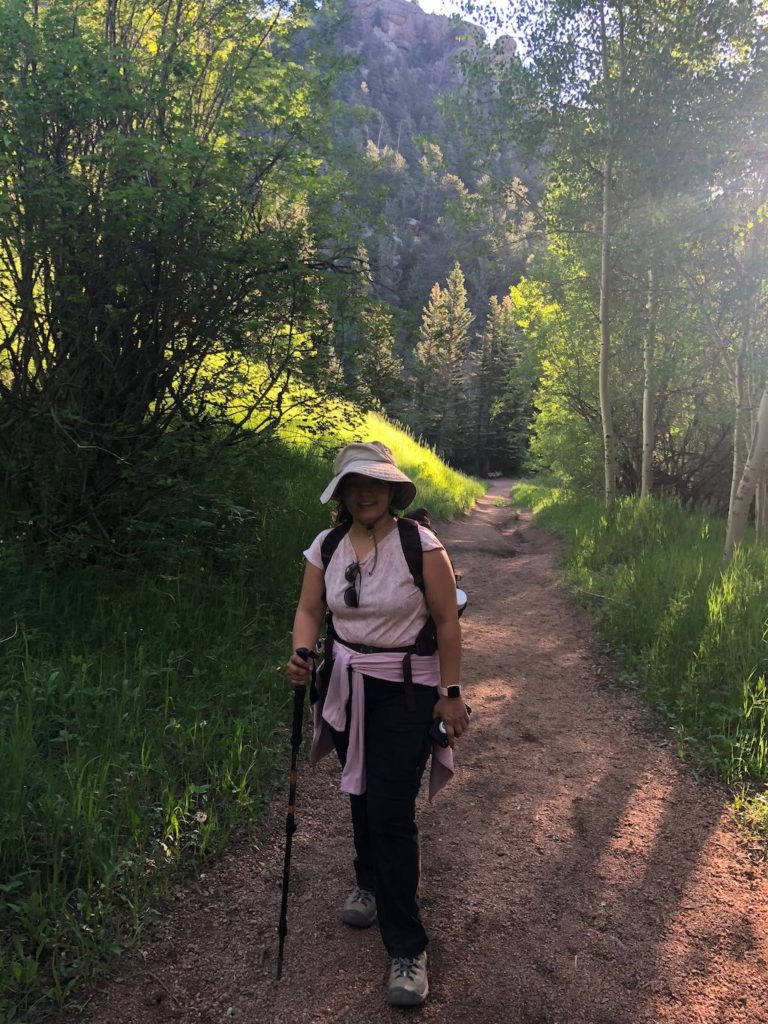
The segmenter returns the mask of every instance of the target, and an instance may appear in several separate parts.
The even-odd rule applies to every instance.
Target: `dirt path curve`
[[[737,834],[721,791],[693,782],[676,761],[672,744],[654,730],[632,696],[610,685],[610,667],[594,655],[590,619],[568,605],[553,565],[557,542],[494,501],[508,492],[509,481],[497,481],[474,513],[441,529],[471,599],[465,622],[465,681],[475,711],[473,728],[461,747],[457,779],[433,806],[422,805],[423,911],[430,934],[431,999],[411,1016],[445,1024],[768,1024],[768,868]],[[376,929],[360,933],[338,923],[339,908],[352,882],[346,800],[337,792],[338,770],[327,761],[314,773],[302,766],[284,980],[274,981],[285,800],[271,810],[270,836],[259,849],[233,851],[202,879],[179,892],[141,952],[96,994],[79,1020],[94,1024],[153,1024],[170,1020],[190,1024],[387,1024],[404,1018],[385,1004],[383,985],[387,963]]]

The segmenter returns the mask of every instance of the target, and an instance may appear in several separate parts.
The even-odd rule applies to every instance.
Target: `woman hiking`
[[[331,619],[323,673],[323,699],[315,704],[315,727],[310,758],[313,763],[334,747],[342,766],[341,789],[350,795],[355,857],[356,886],[343,904],[342,921],[354,927],[370,927],[377,919],[384,944],[392,961],[388,984],[388,1003],[397,1006],[417,1006],[428,997],[426,938],[418,900],[420,860],[415,805],[423,773],[431,752],[430,799],[453,774],[453,745],[470,723],[460,688],[461,638],[453,570],[442,544],[430,530],[396,515],[416,497],[416,486],[397,466],[390,450],[379,442],[355,442],[341,449],[334,462],[334,477],[321,496],[322,503],[337,499],[336,528],[321,532],[305,552],[306,567],[292,633],[293,649],[314,649],[327,609]],[[294,652],[285,671],[292,686],[306,685],[312,664]],[[419,546],[423,579],[414,579],[405,550],[414,541]],[[435,745],[429,734],[435,719],[442,719],[449,745]]]

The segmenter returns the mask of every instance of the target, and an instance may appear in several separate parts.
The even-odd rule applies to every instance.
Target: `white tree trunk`
[[[609,375],[610,371],[610,267],[611,245],[611,191],[612,157],[610,142],[604,163],[603,200],[601,243],[600,331],[599,392],[604,448],[604,499],[607,512],[612,512],[615,505],[616,487],[616,450],[611,407]]]
[[[755,500],[755,528],[756,540],[760,543],[764,543],[766,539],[766,530],[768,526],[768,458],[764,462],[761,470],[756,489]]]
[[[730,559],[736,546],[742,542],[746,529],[748,514],[755,493],[757,482],[765,463],[768,452],[768,384],[762,395],[753,434],[752,443],[734,499],[729,510],[727,533],[724,556],[727,563]]]
[[[648,319],[644,347],[644,378],[642,430],[643,438],[641,477],[641,499],[650,496],[652,488],[652,458],[655,445],[654,412],[655,345],[658,315],[659,285],[656,265],[652,260],[649,270],[648,282],[649,286],[648,297]]]
[[[735,397],[735,411],[733,445],[732,477],[729,504],[729,514],[734,505],[737,491],[743,468],[743,454],[746,450],[745,438],[747,434],[748,419],[750,411],[747,393],[744,371],[744,353],[742,349],[737,356],[733,372],[733,378]]]
[[[611,516],[615,506],[617,466],[616,461],[616,449],[610,395],[610,274],[612,215],[612,184],[614,149],[615,118],[613,85],[608,56],[608,47],[605,5],[601,2],[599,10],[603,82],[606,94],[606,107],[607,135],[603,171],[601,246],[600,323],[599,395],[604,445],[604,499],[606,509]]]

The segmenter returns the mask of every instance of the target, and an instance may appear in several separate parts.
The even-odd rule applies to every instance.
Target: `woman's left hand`
[[[469,718],[464,701],[461,697],[440,697],[434,707],[433,718],[442,718],[448,738],[449,746],[453,748],[456,740],[464,733],[469,726]]]

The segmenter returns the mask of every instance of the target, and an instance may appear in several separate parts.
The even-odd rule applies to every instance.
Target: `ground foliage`
[[[721,571],[719,525],[680,506],[724,510],[766,373],[766,23],[753,2],[668,4],[531,0],[516,11],[522,58],[478,42],[440,54],[418,46],[406,60],[378,37],[353,44],[335,6],[298,2],[53,3],[0,0],[0,529],[4,622],[0,637],[0,767],[6,780],[0,825],[0,1004],[7,1017],[41,999],[61,1000],[89,967],[137,931],[144,908],[179,866],[212,852],[262,805],[286,700],[278,676],[300,565],[295,538],[316,531],[329,449],[363,432],[392,444],[436,515],[469,503],[479,489],[436,463],[432,453],[331,398],[350,391],[366,404],[392,409],[456,464],[482,471],[522,465],[533,425],[532,453],[581,497],[550,502],[541,521],[570,532],[573,572],[611,639],[690,748],[732,780],[766,780],[763,549],[745,549]],[[642,426],[651,395],[654,487],[675,500],[621,501],[610,522],[582,496],[598,488],[604,451],[598,385],[599,327],[610,317],[610,389],[621,491],[632,493],[642,478]],[[443,68],[445,85],[464,89],[464,135],[458,135],[422,65]]]

